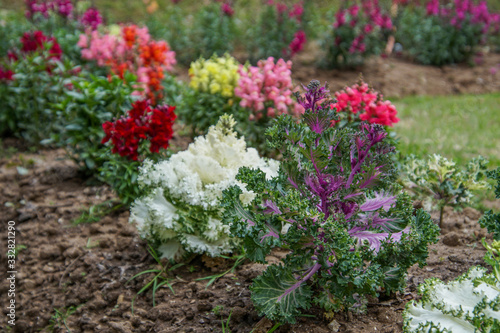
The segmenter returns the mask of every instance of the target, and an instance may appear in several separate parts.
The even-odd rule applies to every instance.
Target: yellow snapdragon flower
[[[201,58],[190,65],[189,74],[191,78],[190,86],[196,90],[213,94],[220,94],[224,97],[230,98],[234,96],[234,90],[237,85],[239,78],[238,70],[239,64],[234,58],[227,54],[223,55],[225,56],[219,57],[213,56],[212,58],[208,59]]]

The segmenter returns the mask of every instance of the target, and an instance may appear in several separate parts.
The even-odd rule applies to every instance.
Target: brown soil
[[[0,252],[1,277],[0,284],[1,306],[0,331],[6,332],[6,306],[8,285],[5,274],[7,221],[16,221],[16,242],[27,247],[18,254],[16,265],[17,320],[12,332],[220,332],[230,314],[229,326],[232,332],[267,332],[273,324],[258,315],[251,302],[249,286],[253,278],[263,271],[264,265],[247,262],[206,288],[206,281],[195,280],[228,269],[233,262],[199,257],[192,260],[189,264],[170,273],[172,287],[175,294],[165,285],[156,292],[156,307],[153,307],[152,292],[148,290],[136,298],[132,312],[132,301],[154,275],[146,274],[129,282],[135,274],[159,266],[147,251],[147,244],[140,239],[135,228],[128,223],[128,210],[118,211],[93,224],[72,225],[71,221],[80,215],[83,208],[115,198],[108,187],[87,185],[78,175],[74,164],[65,158],[63,150],[52,150],[35,153],[18,153],[0,159],[0,191],[2,248]],[[338,332],[401,332],[403,310],[406,302],[416,297],[416,286],[426,278],[436,277],[448,280],[457,277],[473,265],[483,264],[482,258],[485,252],[479,240],[487,234],[477,224],[480,213],[467,207],[462,213],[447,211],[444,234],[438,244],[431,246],[428,266],[423,268],[413,267],[408,274],[408,286],[404,293],[372,300],[365,315],[335,314],[333,318],[327,318],[321,309],[314,307],[305,313],[313,317],[300,317],[297,324],[281,326],[276,332],[332,332],[329,325],[338,327]],[[278,261],[285,252],[277,251],[267,258],[270,263]],[[55,317],[56,311],[65,315],[72,306],[77,310],[65,316]],[[28,174],[20,174],[16,166],[23,166],[28,170]]]

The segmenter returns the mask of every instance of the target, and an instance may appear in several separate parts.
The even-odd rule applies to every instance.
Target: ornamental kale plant
[[[488,210],[479,221],[482,228],[487,228],[488,232],[493,234],[495,240],[500,240],[500,213],[494,214],[493,210]],[[490,171],[486,172],[487,177],[497,182],[495,189],[495,195],[497,199],[500,199],[500,167],[495,170]]]
[[[252,22],[251,27],[248,32],[248,38],[245,43],[246,44],[250,62],[255,65],[261,59],[267,59],[268,57],[290,59],[296,54],[303,50],[306,40],[306,35],[303,26],[302,18],[304,14],[304,8],[301,3],[297,3],[290,7],[280,1],[274,1],[270,0],[264,2],[262,11],[257,19],[252,15]]]
[[[244,192],[234,186],[223,192],[224,221],[231,229],[232,234],[242,238],[247,255],[252,260],[265,263],[265,256],[275,247],[283,247],[291,250],[281,264],[269,266],[262,276],[257,277],[251,287],[253,301],[258,311],[272,320],[294,323],[301,309],[307,309],[314,303],[328,310],[351,310],[362,311],[366,305],[366,296],[402,290],[407,269],[414,264],[425,265],[428,244],[437,241],[438,227],[431,222],[430,215],[419,209],[414,215],[409,196],[395,183],[396,169],[391,157],[394,147],[385,143],[386,133],[381,125],[363,123],[359,130],[330,127],[330,122],[336,118],[336,113],[331,110],[327,90],[316,81],[312,81],[299,101],[306,111],[300,121],[288,115],[281,115],[267,133],[271,147],[281,150],[283,159],[278,176],[268,180],[261,171],[241,168],[237,176],[255,196],[249,204],[244,204],[238,197]]]
[[[323,60],[323,65],[331,68],[352,67],[362,65],[367,57],[374,55],[380,55],[385,47],[388,35],[393,28],[393,24],[389,14],[383,12],[378,0],[362,0],[358,1],[353,1],[349,7],[340,9],[335,15],[335,20],[330,30],[323,40],[322,45],[326,52],[326,54]]]
[[[238,169],[243,166],[262,170],[269,178],[277,175],[278,161],[261,159],[255,149],[246,147],[244,138],[237,138],[234,128],[235,122],[232,116],[224,115],[216,125],[210,128],[206,136],[197,137],[187,150],[172,155],[169,159],[154,163],[150,160],[145,161],[139,176],[139,184],[144,195],[135,201],[131,209],[130,222],[135,222],[141,236],[157,248],[162,257],[179,261],[187,254],[192,253],[216,256],[230,252],[241,242],[230,233],[229,227],[221,222],[222,210],[220,204],[223,190],[235,184],[240,191],[243,205],[250,203],[256,194],[245,189],[245,184],[235,179]]]
[[[499,313],[500,303],[500,242],[495,241],[489,246],[483,238],[482,243],[488,251],[484,259],[494,270],[489,275],[486,268],[475,266],[470,268],[468,272],[447,284],[436,278],[427,279],[418,289],[419,293],[422,297],[421,301],[417,303],[413,301],[408,303],[403,314],[404,321],[403,332],[434,332],[438,333],[445,332],[498,332],[500,328],[500,317]]]
[[[457,167],[455,162],[447,159],[439,155],[435,154],[424,160],[418,159],[412,155],[406,158],[401,167],[401,173],[400,178],[405,187],[415,194],[416,198],[423,201],[428,210],[432,210],[433,206],[437,206],[440,212],[439,225],[442,226],[444,207],[448,205],[456,206],[460,206],[469,202],[473,195],[471,191],[488,188],[489,186],[485,179],[486,165],[488,161],[480,156],[469,161],[463,170]]]

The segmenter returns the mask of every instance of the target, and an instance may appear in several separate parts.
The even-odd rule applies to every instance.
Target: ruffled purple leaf
[[[263,205],[263,208],[267,208],[262,212],[266,214],[271,214],[280,215],[282,214],[281,210],[277,207],[276,203],[275,203],[270,200],[266,200]]]
[[[358,246],[362,246],[365,242],[368,242],[369,248],[373,250],[376,254],[379,252],[383,241],[384,240],[395,242],[399,242],[401,239],[403,233],[408,233],[410,229],[408,227],[397,233],[377,232],[367,230],[363,230],[359,227],[356,227],[349,230],[349,235],[354,238],[356,238],[358,242]]]
[[[397,221],[397,219],[391,218],[381,218],[378,212],[369,212],[366,214],[359,214],[359,221],[362,226],[358,226],[364,230],[371,228],[379,228],[385,231],[389,232],[393,232],[400,229],[395,222]]]
[[[274,228],[267,224],[265,225],[268,227],[268,231],[265,235],[261,237],[260,243],[263,243],[266,238],[271,237],[278,239],[280,238],[279,234],[278,233]]]
[[[360,206],[361,211],[367,212],[368,211],[374,211],[379,209],[382,208],[386,211],[390,209],[392,204],[396,202],[396,196],[392,196],[386,193],[382,192],[378,193],[375,193],[375,197],[370,199],[367,199],[365,203]]]

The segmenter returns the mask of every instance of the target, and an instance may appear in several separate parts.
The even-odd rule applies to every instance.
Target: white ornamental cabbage
[[[468,272],[455,280],[446,284],[441,280],[434,278],[429,279],[419,286],[419,292],[422,296],[422,301],[418,303],[412,302],[408,303],[403,316],[405,318],[403,332],[431,332],[435,333],[448,332],[457,333],[490,332],[499,332],[500,326],[500,284],[493,276],[486,274],[487,270],[481,267],[472,267]]]
[[[231,116],[222,116],[216,126],[212,126],[206,136],[197,137],[187,150],[173,155],[167,160],[154,164],[150,161],[145,161],[140,171],[139,184],[147,195],[136,200],[131,208],[130,222],[136,223],[141,236],[157,245],[162,257],[179,260],[185,252],[217,256],[221,254],[231,252],[239,242],[230,235],[228,226],[223,224],[220,219],[222,213],[219,203],[222,196],[222,191],[236,184],[243,190],[240,198],[244,204],[249,204],[256,194],[246,190],[245,185],[235,179],[240,167],[259,168],[270,178],[277,176],[279,165],[277,161],[260,158],[257,151],[252,148],[246,148],[245,138],[238,138],[233,130],[235,123]]]

